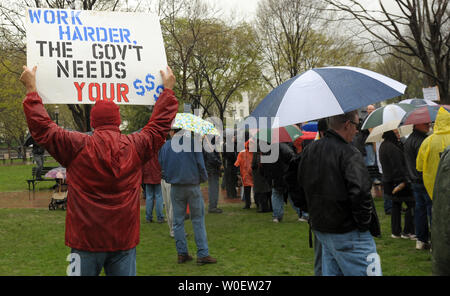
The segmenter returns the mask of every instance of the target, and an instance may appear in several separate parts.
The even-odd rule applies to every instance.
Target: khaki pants
[[[171,184],[167,183],[163,180],[161,180],[161,186],[164,204],[165,206],[166,216],[167,222],[169,226],[170,232],[170,234],[173,238],[173,213],[171,199],[170,194]]]

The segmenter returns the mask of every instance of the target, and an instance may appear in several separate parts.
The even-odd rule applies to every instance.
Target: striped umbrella
[[[430,100],[426,99],[413,98],[411,99],[406,99],[399,102],[399,103],[406,104],[411,104],[417,106],[426,105],[433,106],[438,105],[438,104]]]
[[[419,107],[417,109],[407,112],[403,117],[400,123],[400,125],[404,125],[419,124],[433,122],[435,121],[439,108],[442,107],[448,111],[450,112],[450,105],[442,105],[430,106],[427,105]]]
[[[370,113],[365,119],[361,128],[362,129],[374,128],[375,127],[386,123],[390,121],[396,120],[400,121],[407,112],[416,109],[417,107],[413,105],[409,104],[390,104],[379,108]]]
[[[255,138],[259,139],[269,143],[273,143],[288,142],[293,142],[303,134],[301,130],[295,125],[290,125],[288,126],[271,129],[261,129],[256,133]]]
[[[380,74],[365,69],[353,67],[326,67],[312,69],[290,79],[271,91],[254,110],[246,121],[251,121],[255,119],[259,122],[265,119],[275,118],[275,121],[267,120],[269,129],[319,119],[352,111],[371,104],[402,95],[406,89],[406,85]]]

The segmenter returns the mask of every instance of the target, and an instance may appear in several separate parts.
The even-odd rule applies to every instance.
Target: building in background
[[[250,114],[249,109],[249,99],[248,94],[249,93],[246,92],[242,93],[242,100],[240,101],[233,102],[229,103],[226,109],[225,115],[226,121],[228,127],[233,127],[234,125],[239,123],[243,121]]]

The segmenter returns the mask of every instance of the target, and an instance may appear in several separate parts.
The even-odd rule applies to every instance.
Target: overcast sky
[[[219,8],[222,8],[225,13],[229,13],[236,12],[240,16],[248,18],[254,18],[256,14],[257,5],[260,0],[205,0],[215,5]],[[399,10],[397,5],[394,0],[382,0],[382,2],[385,6],[389,12],[398,12]],[[370,9],[374,9],[379,10],[379,6],[378,1],[370,0],[360,0],[360,3],[363,3],[364,7]]]
[[[258,0],[205,0],[217,6],[217,8],[221,8],[226,14],[234,12],[239,16],[247,18],[254,18],[256,14]]]

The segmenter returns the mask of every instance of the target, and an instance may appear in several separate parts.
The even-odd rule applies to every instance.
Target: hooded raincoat
[[[66,167],[68,187],[65,240],[66,245],[75,249],[93,252],[110,252],[132,249],[139,243],[140,213],[140,199],[142,176],[142,167],[149,159],[153,151],[158,151],[164,142],[178,108],[178,103],[172,90],[166,89],[162,93],[154,107],[152,115],[148,123],[140,132],[129,135],[122,135],[117,125],[97,125],[92,135],[68,131],[60,127],[51,120],[37,92],[28,93],[23,102],[24,111],[30,132],[35,141],[44,147],[62,166]]]
[[[236,162],[234,164],[235,166],[240,168],[240,172],[242,179],[243,186],[253,186],[252,165],[253,156],[253,152],[250,152],[249,146],[251,140],[248,140],[245,144],[245,150],[239,152]]]
[[[450,113],[443,108],[440,108],[436,117],[433,134],[426,138],[420,146],[416,161],[416,167],[417,171],[423,172],[423,177],[424,185],[431,199],[433,198],[434,183],[440,159],[440,153],[444,151],[450,144]]]

